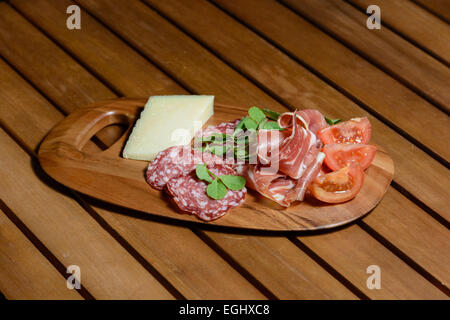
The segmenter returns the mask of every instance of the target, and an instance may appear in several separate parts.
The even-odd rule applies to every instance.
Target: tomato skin
[[[325,174],[316,178],[309,188],[312,195],[319,200],[328,203],[340,203],[348,201],[354,198],[359,192],[363,184],[364,178],[364,173],[358,163],[352,163],[351,165],[341,168],[340,170]]]
[[[318,134],[320,138],[324,144],[345,143],[354,143],[367,144],[370,140],[372,128],[370,122],[366,117],[361,118],[356,118],[343,122],[327,127],[319,131]]]
[[[372,162],[375,156],[377,148],[373,145],[357,144],[328,144],[324,146],[323,151],[325,153],[325,157],[324,161],[329,168],[334,171],[338,170],[354,162],[358,162],[362,170],[364,170],[368,168]]]

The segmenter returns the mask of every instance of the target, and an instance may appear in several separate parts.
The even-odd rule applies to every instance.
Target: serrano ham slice
[[[280,131],[272,131],[260,130],[258,137],[258,158],[262,165],[270,165],[270,169],[263,169],[263,171],[269,170],[273,173],[278,171],[294,179],[298,179],[302,176],[309,165],[316,157],[320,150],[318,146],[318,140],[315,134],[308,129],[308,124],[297,112],[282,114],[279,119],[279,125],[286,130]]]
[[[326,121],[324,116],[317,110],[313,109],[306,109],[302,110],[296,111],[297,115],[297,119],[303,123],[306,129],[312,131],[315,135],[324,128],[329,126]],[[282,114],[278,120],[279,125],[282,127],[288,127],[292,126],[292,119],[294,112],[287,112]]]
[[[292,190],[295,185],[295,181],[289,178],[282,174],[276,173],[273,174],[261,172],[260,167],[253,165],[247,167],[244,173],[244,177],[246,178],[248,187],[258,192],[262,195],[278,203],[283,206],[288,207],[291,203],[285,200],[286,196],[290,190]]]
[[[284,131],[276,130],[259,130],[257,138],[257,153],[258,159],[260,163],[265,165],[270,164],[272,155],[274,153],[273,158],[276,152],[277,154],[281,144],[285,139],[291,135],[291,130],[282,130]]]
[[[266,130],[259,130],[258,135],[258,165],[249,166],[245,171],[248,186],[283,206],[288,207],[295,201],[302,201],[309,185],[316,177],[320,171],[324,156],[320,151],[322,144],[316,136],[317,131],[328,125],[322,114],[316,110],[302,110],[281,114],[277,122],[284,131]]]
[[[280,173],[269,173],[261,171],[261,166],[250,165],[243,169],[242,170],[242,175],[246,178],[248,187],[258,192],[264,196],[276,202],[285,207],[289,207],[294,201],[303,201],[306,192],[308,187],[314,180],[321,170],[324,154],[319,152],[316,157],[312,160],[302,176],[298,179],[294,179]]]

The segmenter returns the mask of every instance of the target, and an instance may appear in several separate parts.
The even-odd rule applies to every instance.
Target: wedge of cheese
[[[128,139],[125,147],[123,151],[123,157],[138,160],[145,160],[149,161],[153,160],[160,151],[172,146],[189,144],[195,132],[200,129],[213,114],[214,96],[200,95],[173,95],[171,96],[151,96],[145,106]]]

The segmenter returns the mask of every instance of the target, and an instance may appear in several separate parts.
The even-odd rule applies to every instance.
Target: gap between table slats
[[[418,6],[434,15],[443,21],[447,23],[450,23],[450,6],[447,0],[410,0]],[[444,1],[447,1],[447,3],[444,3]]]
[[[69,290],[63,285],[58,286],[57,283],[64,284],[68,275],[65,266],[52,255],[49,251],[23,224],[1,198],[0,200],[0,229],[2,230],[0,240],[2,247],[0,247],[0,254],[5,258],[0,265],[0,269],[2,269],[1,280],[1,289],[7,293],[9,299],[15,300],[20,299],[93,299],[89,292],[83,287],[78,290]],[[0,294],[0,299],[5,297]],[[55,269],[55,264],[59,267]]]

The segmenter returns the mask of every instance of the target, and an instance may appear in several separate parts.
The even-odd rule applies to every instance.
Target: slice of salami
[[[237,119],[235,120],[221,123],[215,126],[210,126],[205,129],[199,130],[195,135],[196,138],[201,137],[206,137],[210,136],[215,133],[225,134],[232,135],[234,132],[238,123],[239,123],[241,119]],[[234,158],[234,153],[233,148],[227,148],[227,152],[220,157],[228,166],[233,167],[237,164]],[[220,141],[219,143],[215,142],[209,145],[211,146],[225,146],[228,142],[224,141]],[[197,146],[194,142],[194,147],[198,147],[202,145],[201,144]],[[205,155],[210,152],[204,152]],[[233,146],[231,143],[231,147]]]
[[[181,210],[196,215],[201,219],[207,221],[214,220],[222,216],[230,209],[238,206],[244,202],[246,191],[245,187],[243,190],[237,191],[228,190],[226,196],[220,200],[215,200],[208,197],[206,190],[207,184],[203,181],[197,179],[194,172],[190,173],[190,174],[171,179],[167,184],[167,190],[172,195],[175,202]],[[224,165],[218,164],[208,167],[215,175],[234,174],[235,171]]]
[[[195,137],[207,137],[213,134],[214,133],[227,133],[232,134],[234,131],[237,125],[240,121],[240,119],[236,119],[236,120],[228,122],[224,122],[219,124],[215,126],[210,126],[204,129],[198,131],[195,135]]]
[[[174,146],[176,147],[171,147],[160,152],[157,156],[149,165],[146,173],[147,181],[154,189],[162,190],[168,181],[173,178],[187,174],[193,170],[195,166],[192,160],[192,152],[190,146]]]
[[[210,153],[195,152],[190,146],[174,146],[161,151],[153,161],[149,165],[146,174],[147,181],[154,189],[162,190],[170,179],[185,175],[195,170],[197,164],[206,163],[207,165],[211,165],[215,163],[223,163],[222,159]]]

